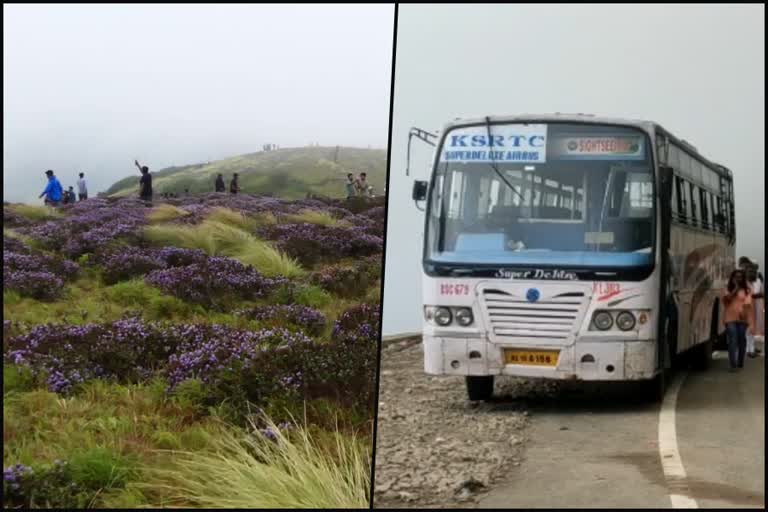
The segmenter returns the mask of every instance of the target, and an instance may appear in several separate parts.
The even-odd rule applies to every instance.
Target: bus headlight
[[[452,315],[450,309],[445,307],[437,307],[434,312],[434,319],[437,324],[444,327],[450,324],[452,320]]]
[[[632,330],[635,326],[636,322],[635,317],[631,312],[627,311],[623,311],[618,314],[616,320],[616,324],[619,329],[623,331],[627,331]]]
[[[473,321],[473,317],[471,309],[467,308],[458,308],[455,313],[456,320],[458,324],[464,327],[471,325]]]
[[[609,312],[605,311],[599,311],[594,315],[593,320],[594,325],[600,330],[607,330],[611,328],[613,324],[613,318]]]

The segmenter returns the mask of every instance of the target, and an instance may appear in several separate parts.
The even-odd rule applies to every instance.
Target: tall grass
[[[190,212],[170,204],[160,204],[152,209],[147,218],[150,223],[156,223],[167,222],[186,216],[190,215]]]
[[[18,214],[23,216],[28,219],[34,221],[40,221],[53,219],[61,217],[62,215],[60,211],[54,208],[48,206],[44,206],[21,204],[15,204],[6,207]]]
[[[149,241],[161,245],[169,245],[192,249],[200,249],[210,255],[216,255],[217,253],[211,230],[209,229],[202,229],[202,226],[196,225],[189,226],[162,224],[161,225],[149,226],[144,230],[144,236]]]
[[[173,463],[169,468],[151,468],[146,470],[148,483],[135,484],[157,506],[188,506],[204,508],[295,508],[368,508],[370,475],[370,446],[350,434],[343,434],[338,431],[323,436],[295,423],[289,431],[280,430],[270,419],[265,423],[275,436],[272,440],[257,431],[249,433],[224,428],[214,437],[206,451],[174,452]]]
[[[349,223],[343,220],[337,218],[325,211],[309,209],[305,209],[296,214],[289,214],[285,215],[286,221],[298,223],[309,223],[316,224],[328,227],[348,227]]]
[[[296,261],[250,233],[238,227],[212,220],[207,219],[200,224],[192,226],[160,225],[150,226],[144,230],[145,238],[154,243],[196,249],[200,249],[213,256],[219,255],[231,257],[254,267],[267,276],[275,276],[280,275],[290,278],[301,277],[305,272]]]

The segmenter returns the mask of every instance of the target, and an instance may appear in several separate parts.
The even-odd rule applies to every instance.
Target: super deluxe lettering
[[[577,280],[578,278],[577,274],[573,272],[558,269],[554,270],[548,270],[540,269],[520,271],[505,269],[499,269],[496,274],[496,277],[510,279],[527,279],[550,280]]]

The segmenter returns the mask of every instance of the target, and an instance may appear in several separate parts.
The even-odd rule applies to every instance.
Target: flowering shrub
[[[68,215],[62,219],[43,223],[20,229],[19,231],[32,237],[49,249],[61,251],[70,257],[76,258],[83,254],[94,252],[114,240],[124,237],[131,238],[137,236],[139,229],[144,223],[146,208],[142,208],[136,200],[125,199],[113,204],[105,201],[91,200],[78,203],[67,210]]]
[[[4,266],[3,273],[3,288],[13,290],[24,296],[42,300],[54,300],[60,296],[64,286],[64,281],[51,272],[43,271],[18,271],[10,270]]]
[[[284,224],[262,228],[259,233],[265,237],[276,241],[279,249],[306,265],[312,265],[320,261],[334,261],[341,257],[367,256],[382,251],[383,240],[379,237],[366,233],[364,228],[356,227],[349,228],[335,227],[327,227],[315,224],[302,223],[300,224]]]
[[[332,336],[334,340],[345,344],[364,345],[377,345],[380,326],[380,309],[378,305],[362,304],[346,310],[336,322],[333,329]]]
[[[251,266],[246,266],[234,259],[221,257],[211,257],[203,263],[154,271],[146,277],[147,283],[157,287],[166,293],[190,302],[212,307],[223,307],[232,299],[250,300],[267,295],[278,286],[286,282],[284,278],[266,278]]]
[[[209,258],[203,251],[170,247],[145,249],[133,246],[119,246],[97,251],[91,261],[102,266],[102,278],[106,284],[114,284],[120,281],[147,274],[153,271],[173,267],[178,267],[196,264],[205,264]]]
[[[292,324],[301,328],[310,335],[320,335],[326,324],[326,319],[322,312],[310,307],[293,304],[291,305],[278,305],[262,306],[248,310],[240,311],[239,314],[251,319],[258,320],[270,325],[277,327],[281,325]]]
[[[305,398],[331,397],[347,405],[369,413],[373,411],[375,394],[373,383],[376,371],[378,340],[380,317],[378,307],[363,304],[350,309],[343,313],[334,326],[331,343],[323,345],[321,349],[308,353],[304,361],[305,369]]]
[[[138,319],[126,319],[107,324],[90,324],[82,326],[65,326],[49,324],[35,327],[28,333],[9,339],[4,357],[6,362],[30,367],[35,375],[45,374],[50,391],[67,393],[76,385],[92,378],[116,378],[123,381],[133,382],[148,378],[157,366],[161,366],[180,341],[174,333],[155,323],[146,323]]]
[[[43,505],[58,508],[84,508],[92,498],[93,492],[89,493],[75,482],[68,463],[64,461],[56,460],[52,466],[35,471],[31,467],[20,464],[4,468],[3,503],[5,508],[19,508],[26,509],[39,507]]]
[[[3,213],[3,225],[7,227],[18,227],[25,226],[31,224],[29,219],[10,208],[6,208],[4,204]]]
[[[196,264],[203,264],[209,259],[204,251],[197,249],[188,249],[173,247],[164,247],[159,249],[155,250],[158,258],[163,261],[167,267],[178,267]]]
[[[296,349],[300,352],[302,346],[311,346],[314,342],[305,335],[278,328],[253,331],[241,331],[217,325],[211,326],[186,325],[178,327],[180,343],[178,349],[168,360],[167,374],[171,388],[188,379],[198,379],[204,383],[213,386],[230,382],[234,379],[240,385],[246,384],[238,377],[252,368],[256,368],[261,375],[258,379],[263,385],[266,378],[280,379],[283,385],[289,386],[298,383],[293,379],[281,379],[280,372],[268,372],[269,365],[260,363],[268,358],[267,352],[289,352]]]
[[[20,240],[16,238],[3,236],[3,250],[16,253],[29,253],[30,249]]]
[[[17,291],[20,295],[43,300],[52,300],[60,296],[63,289],[65,280],[75,279],[79,271],[79,265],[69,260],[31,253],[23,254],[3,250],[3,288]]]
[[[332,265],[312,274],[311,277],[311,282],[330,292],[343,297],[358,297],[365,294],[370,284],[371,280],[369,274],[360,266],[351,267],[336,265]]]
[[[102,277],[106,284],[114,284],[120,281],[145,274],[154,270],[160,269],[165,267],[165,262],[158,255],[146,250],[131,246],[111,249],[102,252],[98,252],[93,261],[103,266]]]
[[[66,259],[37,254],[31,254],[15,253],[8,250],[3,250],[3,266],[9,270],[28,271],[48,271],[52,273],[57,274],[64,279],[71,279],[77,276],[80,267],[75,263]]]

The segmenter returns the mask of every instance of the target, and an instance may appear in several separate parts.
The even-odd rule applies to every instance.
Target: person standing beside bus
[[[762,276],[758,271],[758,265],[754,261],[747,273],[747,280],[750,287],[753,305],[750,318],[750,324],[746,334],[747,338],[747,353],[748,357],[752,358],[756,357],[758,352],[755,341],[756,337],[763,335],[761,318],[763,315],[763,305],[764,291],[763,287]]]
[[[751,317],[752,304],[750,287],[747,282],[745,271],[738,269],[732,272],[728,282],[727,289],[723,294],[722,299],[725,310],[724,318],[726,329],[730,367],[730,371],[734,371],[738,368],[743,368],[746,349],[746,333]]]

